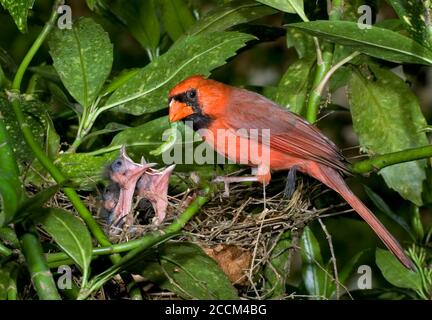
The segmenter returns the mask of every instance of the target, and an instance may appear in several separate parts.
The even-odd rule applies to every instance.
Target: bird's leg
[[[291,198],[295,190],[296,182],[296,180],[297,166],[294,166],[290,168],[287,176],[287,179],[284,191],[284,196],[289,199]]]
[[[221,182],[223,182],[225,186],[225,190],[223,195],[224,197],[228,197],[230,192],[229,191],[229,186],[231,183],[246,182],[254,182],[258,181],[258,177],[256,176],[248,176],[244,177],[234,176],[218,176],[212,181],[216,183]]]
[[[228,197],[229,195],[229,183],[246,182],[259,182],[266,185],[270,182],[271,176],[269,167],[262,164],[255,168],[252,169],[252,176],[241,177],[235,176],[230,177],[223,176],[219,176],[214,179],[213,182],[223,182],[225,185],[225,191],[223,196]]]

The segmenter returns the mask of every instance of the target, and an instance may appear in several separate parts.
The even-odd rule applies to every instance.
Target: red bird
[[[226,85],[222,83],[199,76],[192,76],[176,85],[169,93],[169,118],[171,122],[183,120],[192,122],[194,130],[197,130],[206,142],[219,153],[238,163],[244,163],[243,145],[248,145],[250,150],[258,148],[261,152],[248,154],[247,164],[257,168],[256,180],[267,185],[271,178],[271,170],[279,170],[296,169],[315,178],[340,194],[351,206],[370,226],[387,247],[399,260],[407,268],[414,269],[414,265],[405,253],[402,247],[370,210],[357,198],[344,181],[342,174],[348,172],[347,163],[336,146],[316,128],[297,115],[283,108],[266,98],[256,93]],[[258,131],[258,136],[254,139],[247,133],[253,130]],[[234,141],[236,145],[230,148],[228,141]]]

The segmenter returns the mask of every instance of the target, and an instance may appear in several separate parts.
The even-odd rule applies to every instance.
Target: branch
[[[332,73],[329,72],[332,66],[334,44],[325,42],[322,52],[322,56],[317,56],[317,64],[311,92],[308,99],[306,111],[306,119],[311,123],[316,122],[321,98],[322,88],[321,87],[323,83],[327,82]],[[344,0],[334,0],[332,1],[328,0],[328,4],[329,10],[328,14],[331,21],[340,20],[343,10]],[[317,47],[317,52],[319,52],[319,44],[317,40],[314,40]],[[326,79],[326,75],[330,76]]]
[[[401,151],[376,156],[366,160],[362,161],[356,163],[351,166],[352,171],[356,173],[367,173],[372,171],[376,171],[388,166],[400,163],[432,157],[432,145],[427,146],[408,149]]]
[[[31,277],[33,284],[40,300],[61,300],[60,296],[58,292],[52,275],[44,257],[42,247],[36,234],[32,232],[26,232],[21,238],[22,251],[26,261]]]

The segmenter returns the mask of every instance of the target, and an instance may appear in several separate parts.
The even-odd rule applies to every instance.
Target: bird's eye
[[[113,171],[114,172],[118,172],[122,166],[123,164],[124,163],[120,160],[117,160],[113,163],[112,163],[111,167]]]
[[[196,95],[196,91],[194,90],[189,90],[191,91],[187,91],[187,94],[186,92],[188,98],[191,99],[195,99]]]

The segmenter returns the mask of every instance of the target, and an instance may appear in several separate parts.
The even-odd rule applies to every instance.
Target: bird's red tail
[[[345,182],[343,178],[335,169],[314,163],[314,165],[308,168],[308,173],[340,194],[347,202],[369,225],[386,246],[398,259],[405,267],[414,270],[414,265],[410,258],[405,254],[404,250],[399,243],[390,233],[378,219],[361,201],[350,189]]]

